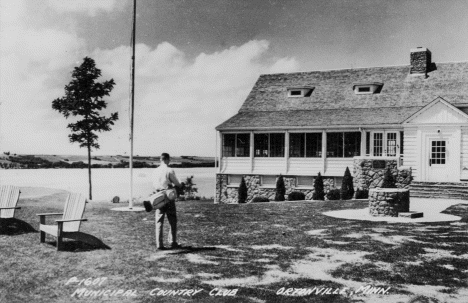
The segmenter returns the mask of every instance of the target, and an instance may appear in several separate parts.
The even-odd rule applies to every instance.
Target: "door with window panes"
[[[441,181],[449,181],[447,173],[450,161],[448,151],[448,140],[443,138],[428,138],[427,146],[429,150],[428,151],[428,162],[427,177],[427,181],[434,181],[432,182]]]
[[[378,157],[394,157],[399,155],[399,139],[400,133],[397,131],[376,131],[371,133],[371,155]]]

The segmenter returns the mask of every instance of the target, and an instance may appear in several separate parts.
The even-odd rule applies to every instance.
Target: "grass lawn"
[[[116,204],[88,203],[84,217],[90,220],[82,224],[81,231],[98,239],[97,247],[65,239],[64,251],[56,252],[54,245],[55,239],[47,235],[46,244],[39,244],[38,221],[37,213],[62,211],[67,192],[59,192],[44,197],[21,199],[18,204],[23,208],[16,213],[17,220],[2,220],[0,230],[0,302],[266,302],[408,302],[417,296],[424,295],[419,302],[468,302],[468,205],[455,205],[444,212],[463,217],[460,222],[407,224],[344,220],[321,215],[324,211],[366,207],[367,202],[361,201],[263,203],[242,205],[214,205],[210,201],[178,202],[179,240],[187,249],[163,251],[155,250],[154,213],[131,213],[110,211]],[[82,288],[89,290],[134,290],[135,296],[83,297],[71,296],[75,291]],[[179,290],[183,289],[202,290],[195,295],[157,296],[159,290]],[[360,286],[390,288],[384,295],[355,293]],[[280,295],[281,289],[314,289],[314,293],[303,296]],[[75,276],[79,281],[88,278],[104,278],[101,285],[89,285],[67,282]],[[321,288],[338,289],[342,294],[316,294]],[[213,296],[215,287],[235,296]]]

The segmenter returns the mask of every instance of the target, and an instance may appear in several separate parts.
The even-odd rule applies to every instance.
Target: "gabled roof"
[[[406,124],[410,124],[414,123],[419,124],[428,124],[467,123],[468,121],[468,114],[454,106],[442,98],[438,96],[437,98],[416,112],[406,119],[403,123]]]
[[[409,75],[410,66],[394,66],[306,72],[261,75],[240,109],[238,114],[217,127],[218,130],[227,129],[243,128],[251,126],[262,127],[305,125],[323,125],[386,124],[401,123],[412,114],[434,100],[437,96],[441,96],[451,104],[455,106],[468,106],[468,62],[436,64],[436,69],[428,73],[428,77]],[[353,90],[353,83],[375,83],[384,83],[379,94],[355,94]],[[310,97],[303,97],[287,98],[287,87],[304,87],[307,86],[316,87]],[[289,112],[289,119],[294,120],[298,117],[304,117],[304,120],[290,121],[280,112]],[[359,110],[370,114],[358,117]],[[247,122],[247,117],[259,120]],[[281,123],[273,120],[285,118]],[[294,111],[304,111],[301,113],[291,113]],[[342,121],[332,121],[338,117]],[[408,107],[413,110],[407,111]]]

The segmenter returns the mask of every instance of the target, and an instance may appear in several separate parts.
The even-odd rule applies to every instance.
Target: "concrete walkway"
[[[468,204],[468,200],[442,199],[410,198],[410,211],[418,211],[424,213],[424,217],[415,219],[395,217],[374,217],[369,214],[369,208],[361,209],[351,209],[336,211],[325,212],[324,215],[338,218],[355,220],[374,221],[381,221],[401,223],[413,223],[436,222],[444,222],[459,221],[462,217],[440,213],[452,205],[463,204]]]

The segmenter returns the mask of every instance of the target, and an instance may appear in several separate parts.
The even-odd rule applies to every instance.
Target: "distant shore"
[[[64,168],[68,169],[73,168],[88,168],[88,159],[86,156],[66,155],[21,155],[5,153],[0,158],[0,169],[50,169]],[[175,168],[215,167],[215,162],[213,157],[181,156],[172,158],[171,166]],[[129,168],[129,157],[120,155],[110,156],[93,156],[91,159],[91,168]],[[135,156],[133,159],[133,168],[156,168],[159,164],[159,157],[149,156]]]

